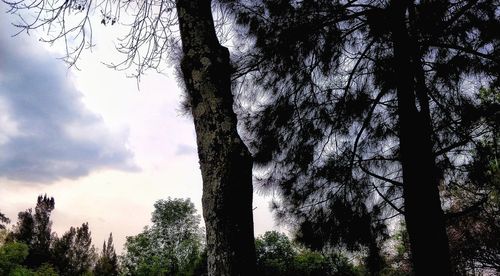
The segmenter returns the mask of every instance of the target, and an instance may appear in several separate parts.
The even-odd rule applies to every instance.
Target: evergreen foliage
[[[93,269],[96,258],[95,250],[92,244],[91,233],[87,223],[82,224],[82,226],[76,228],[72,227],[60,237],[52,232],[52,222],[50,218],[51,214],[55,207],[55,202],[54,198],[45,195],[37,197],[37,202],[34,214],[31,208],[18,214],[18,221],[12,232],[7,234],[6,243],[0,246],[0,250],[3,260],[2,266],[6,275],[42,275],[46,276],[57,275],[84,275],[91,274]]]
[[[29,209],[18,214],[18,221],[13,233],[12,234],[13,239],[19,242],[26,243],[29,247],[29,253],[24,263],[29,267],[32,268],[38,267],[44,263],[48,262],[50,257],[50,246],[52,239],[52,230],[51,232],[52,222],[50,216],[55,207],[55,202],[53,198],[49,198],[47,195],[41,196],[41,195],[37,198],[37,202],[34,213]]]
[[[91,233],[87,223],[83,223],[81,227],[76,228],[72,227],[59,238],[56,237],[53,242],[51,252],[52,262],[61,275],[82,275],[92,271],[96,257],[96,253],[93,245],[92,244]]]
[[[102,251],[96,263],[94,270],[94,275],[111,276],[117,276],[119,273],[118,259],[114,248],[113,241],[112,233],[111,232],[107,242],[108,243],[104,242]]]
[[[204,212],[207,224],[207,251],[203,251],[203,238],[194,206],[189,200],[173,199],[156,201],[151,225],[138,235],[128,238],[121,264],[125,275],[194,275],[253,271],[251,159],[237,132],[230,79],[240,79],[242,88],[240,118],[253,157],[256,182],[265,189],[278,191],[280,195],[274,206],[278,218],[293,227],[295,240],[309,249],[299,247],[282,234],[270,231],[256,240],[257,270],[261,275],[400,275],[416,273],[422,275],[462,275],[500,271],[500,175],[498,157],[498,133],[500,118],[499,0],[404,1],[400,0],[306,1],[284,0],[219,0],[235,20],[239,37],[235,41],[237,56],[230,67],[228,50],[220,45],[215,33],[210,1],[118,1],[116,6],[111,2],[39,0],[27,6],[23,0],[6,3],[23,17],[26,9],[36,10],[35,22],[18,25],[27,30],[62,24],[62,31],[49,42],[75,34],[80,43],[74,52],[68,52],[69,63],[74,63],[91,38],[83,30],[91,30],[89,12],[102,7],[102,24],[115,24],[120,10],[131,5],[139,10],[120,49],[127,55],[122,67],[137,65],[138,75],[150,68],[158,69],[176,42],[170,37],[178,22],[185,53],[181,68],[189,94],[187,98],[195,122],[204,184]],[[88,223],[70,230],[60,237],[52,233],[50,216],[55,207],[54,199],[40,195],[35,208],[19,213],[17,224],[0,249],[0,274],[23,275],[117,275],[119,270],[111,234],[98,259],[92,244]],[[398,222],[401,215],[406,219],[386,257],[383,249],[390,237],[387,226]],[[342,250],[364,253],[357,268],[338,251]],[[81,16],[82,20],[64,21],[65,14]],[[10,221],[0,212],[0,230]],[[66,29],[66,22],[78,24]],[[179,7],[178,17],[171,15]]]
[[[383,266],[379,252],[381,244],[387,236],[384,225],[388,220],[401,214],[405,215],[416,270],[425,274],[427,267],[434,267],[444,274],[450,274],[446,219],[454,210],[441,210],[440,200],[447,208],[447,199],[440,197],[439,190],[455,189],[463,176],[460,171],[472,161],[470,152],[478,148],[478,140],[492,132],[481,118],[497,111],[493,108],[483,109],[474,92],[481,87],[498,88],[500,63],[498,50],[499,2],[494,0],[473,1],[231,1],[230,5],[240,26],[240,45],[239,74],[247,83],[245,98],[251,102],[245,122],[248,142],[258,165],[257,179],[262,186],[281,192],[280,201],[275,204],[278,218],[296,227],[300,239],[311,247],[346,246],[352,249],[368,247],[371,274],[377,274]]]

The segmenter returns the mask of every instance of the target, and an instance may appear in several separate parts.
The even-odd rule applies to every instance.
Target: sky
[[[149,223],[154,201],[169,198],[191,198],[201,215],[201,200],[202,184],[196,149],[195,133],[191,118],[181,111],[182,92],[172,71],[150,72],[143,76],[139,84],[124,72],[108,68],[102,63],[121,58],[114,49],[116,34],[122,31],[119,26],[111,27],[98,26],[94,28],[94,48],[82,54],[76,68],[70,68],[59,58],[63,56],[62,45],[50,45],[39,41],[40,33],[24,34],[12,37],[17,31],[11,24],[13,17],[2,14],[0,18],[0,211],[7,215],[15,225],[18,212],[34,207],[38,195],[46,194],[55,198],[56,207],[52,215],[54,231],[60,236],[71,227],[88,221],[94,242],[98,248],[112,231],[117,251],[121,252],[125,237],[138,234]],[[286,231],[274,222],[268,207],[271,197],[257,193],[254,197],[254,223],[256,237],[268,230]],[[5,11],[5,5],[0,3],[1,12]]]

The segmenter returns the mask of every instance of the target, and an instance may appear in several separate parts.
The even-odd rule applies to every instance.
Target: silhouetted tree
[[[18,222],[12,234],[13,240],[27,244],[29,248],[29,253],[25,261],[26,265],[31,268],[39,267],[40,265],[49,261],[50,257],[50,247],[52,236],[51,228],[52,224],[50,217],[55,205],[54,198],[46,196],[38,196],[34,214],[33,215],[32,208],[18,214]]]
[[[66,273],[66,272],[71,270],[72,264],[72,252],[71,254],[73,243],[74,237],[76,233],[75,229],[72,226],[69,231],[65,232],[61,237],[55,237],[52,243],[51,250],[51,259],[52,257],[51,263],[53,263],[58,271],[62,274]]]
[[[32,209],[27,209],[26,211],[18,213],[18,221],[12,232],[11,232],[7,240],[15,240],[26,244],[31,245],[33,240],[34,234],[34,226],[35,224],[32,212]]]
[[[95,266],[94,271],[94,275],[111,276],[115,276],[119,274],[119,269],[117,256],[114,247],[112,234],[110,233],[107,244],[105,241],[103,244],[103,248],[101,254],[98,259]]]
[[[477,104],[470,87],[498,86],[499,57],[498,48],[498,1],[293,1],[272,1],[232,1],[243,33],[241,75],[247,76],[251,85],[260,84],[261,93],[252,92],[249,99],[262,105],[251,107],[247,125],[252,143],[251,149],[261,169],[257,177],[265,184],[279,186],[282,195],[281,214],[301,227],[312,222],[329,230],[320,232],[338,240],[338,227],[350,227],[349,217],[371,217],[372,227],[357,228],[374,246],[379,223],[399,213],[404,214],[410,242],[415,272],[420,275],[436,274],[449,275],[451,271],[445,216],[442,210],[438,184],[452,185],[452,172],[465,162],[465,154],[486,131],[467,108]],[[339,218],[336,206],[353,210],[346,219]]]
[[[9,224],[10,222],[9,218],[7,218],[4,214],[0,212],[0,229],[5,229],[5,224]]]
[[[60,275],[81,275],[92,272],[96,258],[96,254],[94,246],[92,244],[91,233],[88,226],[88,223],[84,223],[81,227],[76,228],[72,227],[67,232],[63,234],[61,238],[55,238],[53,242],[51,253],[51,262],[55,267],[59,271]]]
[[[498,215],[500,211],[500,191],[499,146],[498,132],[500,120],[500,95],[498,91],[482,89],[478,95],[481,103],[477,109],[486,128],[490,129],[477,144],[471,155],[472,161],[463,165],[456,177],[456,184],[444,192],[444,197],[452,212],[448,217],[448,231],[450,242],[452,261],[457,274],[467,274],[488,273],[492,271],[500,272],[500,240],[496,237],[500,236],[500,219]]]
[[[30,266],[37,267],[46,262],[50,259],[50,247],[52,235],[52,222],[50,219],[51,212],[53,211],[55,206],[55,202],[53,197],[47,197],[47,195],[38,197],[34,215],[34,238],[30,247],[30,254],[27,259],[28,265]]]
[[[13,261],[9,256],[0,266],[9,267],[10,272],[4,275],[41,275],[45,276],[54,275],[90,275],[96,265],[96,254],[87,222],[76,228],[72,227],[59,238],[56,234],[51,231],[52,222],[50,216],[55,206],[54,198],[46,196],[38,196],[34,214],[31,208],[18,214],[19,219],[12,232],[8,234],[5,244],[0,246],[0,253],[6,250],[17,256],[24,256]],[[100,275],[118,275],[117,259],[110,236],[108,243],[103,250],[103,255],[97,268]],[[3,258],[0,256],[0,264]]]
[[[231,88],[231,76],[233,72],[228,49],[222,46],[217,38],[212,11],[212,1],[207,0],[125,1],[80,1],[44,0],[33,3],[29,1],[12,1],[2,0],[11,7],[11,11],[26,19],[15,25],[27,31],[39,28],[49,28],[56,31],[45,41],[53,42],[59,39],[63,40],[69,50],[67,60],[70,64],[74,64],[83,49],[92,45],[92,24],[91,15],[98,10],[102,16],[99,20],[101,24],[114,24],[120,20],[119,16],[129,10],[134,10],[132,22],[124,25],[129,27],[130,32],[120,44],[119,50],[126,54],[126,60],[116,67],[135,67],[138,76],[149,68],[160,69],[172,51],[172,45],[177,46],[178,32],[182,41],[182,60],[180,65],[187,95],[187,101],[195,126],[200,164],[203,182],[203,204],[207,238],[208,267],[211,274],[222,275],[238,275],[251,273],[255,268],[252,205],[253,188],[252,183],[252,159],[237,131],[237,119],[233,109],[233,96]],[[28,14],[36,14],[34,22]]]

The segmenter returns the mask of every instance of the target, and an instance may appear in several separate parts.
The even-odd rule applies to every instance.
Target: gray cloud
[[[14,32],[5,28],[5,22],[0,22],[0,176],[15,180],[47,183],[63,178],[76,178],[87,175],[92,171],[101,169],[136,170],[131,152],[127,147],[128,133],[113,133],[108,130],[101,117],[89,111],[82,103],[82,95],[75,87],[70,78],[66,65],[40,47],[32,46],[34,39],[12,38],[8,35]]]

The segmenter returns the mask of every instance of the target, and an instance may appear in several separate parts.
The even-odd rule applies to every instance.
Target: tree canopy
[[[286,275],[290,276],[295,275],[307,275],[311,276],[316,275],[362,275],[362,268],[355,265],[345,256],[338,252],[331,252],[328,254],[318,251],[309,250],[291,241],[285,234],[274,231],[267,231],[256,239],[257,270],[260,275]]]
[[[103,244],[103,247],[100,255],[95,265],[93,273],[96,275],[111,276],[117,276],[119,273],[119,269],[118,258],[114,248],[113,237],[111,233],[106,244],[106,240]]]
[[[278,188],[282,196],[276,210],[283,220],[294,224],[301,234],[320,244],[350,243],[350,234],[362,231],[353,242],[366,246],[375,245],[384,237],[383,224],[392,217],[403,214],[407,223],[414,262],[419,263],[415,270],[442,267],[442,274],[449,274],[449,253],[446,229],[447,198],[441,196],[439,190],[456,188],[463,178],[462,168],[471,162],[470,151],[476,149],[485,135],[491,135],[492,129],[486,126],[483,119],[495,113],[494,109],[484,109],[476,95],[482,86],[497,93],[499,64],[498,43],[498,1],[234,1],[231,6],[241,27],[241,75],[249,85],[244,90],[253,104],[249,106],[246,126],[250,148],[259,167],[256,179],[264,186]],[[367,217],[364,224],[351,223]]]
[[[251,168],[259,186],[280,192],[274,208],[280,220],[292,226],[296,240],[312,250],[299,253],[286,237],[277,233],[269,233],[257,241],[257,264],[277,274],[290,273],[289,262],[310,272],[325,263],[326,257],[315,251],[332,249],[364,252],[368,274],[381,275],[387,265],[383,250],[390,233],[389,229],[402,216],[405,222],[393,265],[409,272],[406,256],[411,257],[411,269],[418,275],[444,275],[474,273],[478,269],[500,270],[499,220],[498,125],[499,118],[500,64],[499,54],[500,4],[499,0],[425,0],[421,1],[335,0],[304,1],[278,0],[238,1],[221,0],[218,6],[203,0],[151,1],[66,1],[50,0],[6,2],[23,19],[17,26],[26,31],[46,27],[53,30],[45,40],[52,43],[62,38],[68,47],[68,62],[73,65],[83,49],[91,44],[92,14],[100,9],[99,23],[106,25],[129,20],[129,33],[118,47],[125,55],[125,61],[113,67],[136,68],[136,76],[151,68],[159,69],[182,39],[179,73],[183,78],[187,94],[186,103],[194,120],[203,185],[203,211],[207,229],[206,248],[209,274],[253,274],[254,259]],[[151,225],[138,235],[128,238],[123,263],[127,274],[188,274],[202,255],[202,240],[193,205],[188,201],[170,200],[156,202]],[[20,259],[31,269],[50,261],[49,254],[56,254],[66,265],[54,264],[61,271],[88,272],[93,259],[88,224],[69,231],[60,238],[52,237],[50,216],[55,202],[45,196],[38,199],[37,208],[20,213],[13,239],[28,246],[28,255]],[[219,41],[213,16],[221,14],[231,19],[237,35],[232,54]],[[98,269],[105,269],[114,256],[104,249]],[[239,101],[238,119],[233,109],[235,95]],[[21,256],[23,245],[16,245],[13,252]],[[240,82],[239,92],[233,91],[235,80]],[[35,13],[34,21],[26,20],[30,11]],[[0,226],[9,221],[0,213]],[[122,16],[123,10],[133,10],[130,16]],[[78,265],[73,265],[72,254],[78,257]],[[228,8],[217,12],[216,7]]]
[[[145,227],[144,231],[135,236],[128,237],[125,246],[126,251],[122,257],[121,261],[126,275],[188,275],[192,274],[198,263],[203,247],[202,229],[199,227],[200,218],[196,213],[194,205],[190,200],[174,199],[158,200],[154,205],[155,209],[152,214],[152,225],[149,227]]]
[[[30,209],[19,213],[17,223],[12,230],[7,229],[7,235],[5,243],[0,245],[0,275],[30,275],[38,276],[67,275],[89,275],[94,268],[97,256],[92,241],[91,234],[88,223],[84,223],[79,227],[72,227],[60,237],[52,231],[52,225],[51,214],[55,207],[55,202],[54,198],[44,195],[38,197],[35,212]],[[106,248],[107,252],[112,249],[112,245],[111,248]],[[101,275],[114,275],[112,274],[98,274]]]

